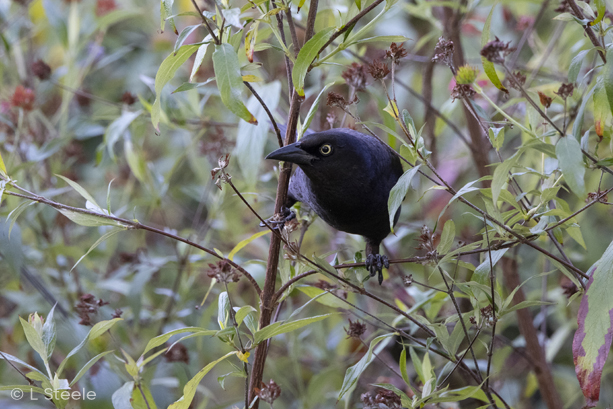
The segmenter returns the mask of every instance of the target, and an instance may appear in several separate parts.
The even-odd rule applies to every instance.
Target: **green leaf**
[[[111,159],[115,160],[114,146],[120,138],[126,131],[130,125],[142,112],[142,110],[134,112],[126,111],[122,112],[121,116],[113,121],[108,127],[105,132],[104,136],[104,140],[107,148],[107,151]]]
[[[258,232],[254,234],[250,237],[241,241],[232,249],[228,255],[228,259],[233,261],[236,254],[247,245],[252,242],[252,241],[269,233],[270,233],[270,230],[266,230],[264,231]]]
[[[215,80],[215,77],[212,77],[203,82],[198,83],[194,83],[190,82],[184,83],[172,92],[172,94],[186,91],[201,87],[206,85]]]
[[[16,221],[21,214],[26,208],[35,204],[37,202],[29,202],[25,201],[20,203],[17,207],[10,212],[7,217],[7,221],[10,221],[9,229],[8,234],[9,240],[10,238],[11,232]]]
[[[613,113],[613,49],[609,48],[606,54],[607,62],[604,67],[602,73],[603,78],[604,82],[604,86],[609,104],[611,112]]]
[[[403,43],[412,39],[401,35],[385,35],[383,36],[377,36],[361,39],[351,43],[350,45],[354,45],[361,44],[377,42],[392,43],[392,42],[399,43]]]
[[[212,39],[209,33],[203,40],[203,44],[199,46],[189,78],[189,82],[193,82],[195,76],[202,64],[207,51]],[[176,90],[173,92],[180,92]],[[210,79],[206,81],[208,82],[210,80]]]
[[[241,91],[243,86],[243,82],[238,57],[233,47],[229,44],[225,43],[220,45],[215,45],[215,50],[213,54],[213,62],[216,79],[217,84],[223,104],[232,112],[239,117],[247,122],[254,124],[258,123],[256,118],[246,107],[242,101]]]
[[[489,137],[493,147],[497,150],[498,150],[503,146],[504,140],[504,127],[496,128],[490,127],[488,133]]]
[[[177,39],[175,43],[173,51],[176,53],[183,44],[189,35],[195,31],[198,27],[202,26],[202,24],[195,24],[197,25],[188,26],[183,29],[177,38]]]
[[[297,289],[312,299],[316,299],[316,301],[324,305],[334,308],[347,308],[348,304],[339,299],[333,295],[328,291],[316,287],[310,286],[298,286]]]
[[[322,96],[327,89],[335,84],[335,82],[332,82],[325,85],[324,87],[320,92],[311,106],[309,110],[301,127],[301,132],[298,136],[299,140],[309,127],[318,109]]]
[[[225,329],[227,325],[230,314],[230,304],[228,294],[227,292],[223,292],[219,295],[218,302],[218,323],[221,330]]]
[[[596,86],[594,86],[584,95],[583,100],[579,109],[573,125],[573,130],[572,132],[573,136],[576,140],[580,140],[582,133],[582,129],[584,118],[585,109],[588,103],[591,99],[592,94],[596,91]],[[607,91],[607,97],[610,103],[612,100]],[[603,75],[605,74],[603,71]]]
[[[1,360],[5,359],[9,361],[20,365],[26,367],[31,370],[39,374],[38,379],[41,375],[43,378],[47,378],[47,376],[43,374],[40,370],[13,356],[3,351],[1,355],[0,353],[0,360]],[[31,378],[34,379],[34,377]]]
[[[521,155],[521,151],[514,155],[497,166],[494,172],[492,182],[491,188],[492,192],[492,200],[495,207],[497,207],[497,204],[500,193],[509,176],[509,173]]]
[[[183,389],[183,396],[178,400],[169,406],[168,409],[188,409],[192,402],[196,393],[197,388],[199,384],[206,374],[216,365],[220,362],[233,355],[237,354],[237,351],[233,351],[210,363],[197,373],[191,380],[187,382]]]
[[[85,213],[82,213],[66,209],[55,209],[75,223],[80,225],[89,227],[110,226],[127,227],[122,224],[116,221],[99,216],[94,215]]]
[[[504,92],[508,94],[508,90],[503,86],[496,72],[494,64],[482,56],[481,59],[484,71],[492,83],[499,89]],[[482,32],[481,43],[481,47],[484,47],[488,42],[490,37],[491,25],[491,21],[493,13],[495,6],[493,6],[487,18]]]
[[[130,169],[132,173],[137,179],[140,183],[146,184],[147,180],[148,173],[147,169],[147,165],[142,155],[137,154],[134,149],[132,142],[129,138],[124,141],[124,150],[126,157],[127,162]]]
[[[151,339],[146,346],[141,356],[143,356],[148,352],[157,347],[166,343],[172,336],[183,333],[193,333],[205,331],[209,331],[207,329],[198,327],[186,327],[174,330],[173,330],[158,336]],[[217,331],[211,330],[211,335],[215,335],[213,334]]]
[[[43,341],[41,336],[32,325],[21,317],[19,317],[22,326],[27,340],[29,345],[38,353],[45,364],[48,362],[47,348]]]
[[[341,400],[344,395],[353,389],[361,375],[375,358],[374,349],[381,341],[389,341],[395,334],[391,333],[382,335],[372,340],[366,354],[362,357],[358,363],[347,369],[337,401]],[[388,343],[384,342],[383,346]]]
[[[407,385],[411,385],[407,370],[407,362],[406,349],[403,344],[403,348],[399,361],[399,367],[402,378]]]
[[[292,71],[292,78],[294,86],[299,96],[304,96],[304,83],[306,75],[311,64],[318,55],[320,50],[332,35],[335,30],[335,27],[328,27],[321,30],[312,37],[300,50]]]
[[[437,248],[437,252],[440,254],[444,254],[448,252],[452,247],[455,236],[455,225],[453,220],[449,219],[445,223],[438,247]]]
[[[561,169],[565,180],[573,192],[582,198],[585,196],[585,185],[584,181],[585,167],[579,142],[575,138],[568,136],[560,138],[556,146],[556,154],[559,161],[559,165]]]
[[[294,331],[310,324],[320,321],[329,317],[334,314],[327,314],[286,322],[277,322],[257,331],[254,335],[254,345],[260,344],[262,342],[277,335]]]
[[[410,355],[413,366],[414,369],[421,383],[425,383],[425,379],[424,375],[422,371],[422,363],[419,357],[415,351],[412,347],[409,350]]]
[[[161,115],[161,92],[164,87],[174,76],[179,67],[195,52],[199,49],[200,45],[184,45],[177,51],[168,56],[161,64],[155,78],[155,90],[156,98],[151,110],[151,120],[154,127],[159,132],[159,123]]]
[[[111,349],[110,351],[106,351],[99,354],[94,357],[87,362],[86,365],[81,368],[70,383],[71,388],[83,375],[85,375],[90,368],[103,357],[113,352]]]
[[[93,326],[89,333],[88,338],[89,340],[93,340],[99,337],[105,333],[111,328],[118,322],[124,320],[121,318],[115,318],[113,319],[99,322]]]
[[[46,318],[43,326],[42,337],[43,342],[46,348],[46,352],[48,357],[52,356],[55,347],[56,339],[56,332],[54,318],[54,311],[57,304],[55,304],[50,311]]]
[[[572,348],[576,374],[588,407],[592,407],[598,404],[602,372],[610,350],[613,337],[613,298],[610,291],[613,287],[613,241],[605,251],[600,260],[596,263],[596,267],[587,284],[585,293],[581,301],[577,317],[578,328],[574,336]]]
[[[413,178],[417,173],[421,165],[418,165],[406,171],[398,180],[390,192],[388,200],[388,212],[391,232],[393,232],[394,222],[395,216],[397,211],[400,207],[410,187],[411,182]]]
[[[491,251],[491,258],[492,262],[490,267],[490,252],[486,253],[484,261],[474,270],[472,280],[482,284],[489,282],[488,278],[489,276],[491,267],[495,267],[496,264],[509,249],[501,249],[497,250]]]
[[[570,83],[576,83],[580,71],[582,66],[588,55],[594,48],[591,49],[580,51],[571,61],[568,72],[568,79]]]
[[[163,33],[165,26],[166,19],[169,21],[174,32],[178,34],[177,31],[174,20],[171,16],[172,16],[172,7],[175,0],[161,0],[161,7],[160,11],[161,21],[161,26],[160,28]]]
[[[117,228],[107,232],[98,239],[88,250],[75,264],[70,271],[74,270],[79,263],[92,251],[99,245],[106,240],[111,237],[122,231],[123,231],[127,230],[124,228]]]
[[[257,310],[253,307],[249,305],[245,305],[236,311],[235,315],[235,319],[237,323],[239,327],[246,316],[252,313],[257,313]]]

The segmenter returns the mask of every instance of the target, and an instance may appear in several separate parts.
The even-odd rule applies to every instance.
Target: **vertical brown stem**
[[[423,87],[422,91],[425,102],[425,111],[424,115],[425,133],[429,143],[429,150],[432,152],[431,159],[433,166],[437,167],[438,163],[438,156],[436,146],[435,126],[436,122],[436,117],[432,109],[433,72],[434,70],[435,64],[431,59],[427,64],[426,62],[423,72]]]
[[[481,178],[482,177],[490,174],[487,165],[489,165],[488,154],[489,144],[485,139],[482,133],[480,125],[466,106],[463,106],[463,108],[467,123],[467,127],[471,138],[471,152]],[[454,10],[446,7],[445,10],[445,23],[446,35],[454,44],[455,52],[453,58],[454,67],[460,67],[464,65],[464,60],[463,49],[460,36],[460,30],[461,18],[459,10],[454,14]],[[489,185],[489,182],[484,182],[484,184]],[[466,3],[464,0],[462,4]]]
[[[552,373],[546,361],[544,350],[541,346],[538,339],[537,331],[533,324],[533,319],[528,308],[516,310],[517,318],[520,332],[525,339],[527,351],[531,358],[531,362],[538,382],[540,392],[546,404],[549,409],[555,409],[563,407],[561,399],[555,387]],[[502,258],[502,265],[507,288],[512,289],[519,287],[521,282],[518,272],[516,259]],[[514,297],[514,303],[517,304],[526,300],[523,290],[520,288],[516,293]]]

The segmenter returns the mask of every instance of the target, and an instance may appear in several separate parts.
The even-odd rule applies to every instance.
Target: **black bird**
[[[372,276],[378,273],[379,284],[383,281],[382,268],[390,266],[387,257],[379,254],[380,243],[390,232],[388,209],[389,192],[403,173],[401,162],[388,146],[375,138],[350,129],[339,128],[326,131],[307,134],[299,141],[276,150],[269,154],[266,158],[295,163],[298,167],[290,179],[288,198],[284,210],[287,221],[294,216],[288,209],[297,202],[303,202],[328,224],[338,230],[363,236],[366,242],[366,266]],[[394,224],[398,220],[400,208],[395,215]]]

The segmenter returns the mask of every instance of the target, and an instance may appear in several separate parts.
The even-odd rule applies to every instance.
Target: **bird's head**
[[[313,133],[306,135],[299,141],[276,150],[269,154],[265,159],[274,159],[293,163],[301,167],[307,174],[312,172],[323,171],[332,171],[340,166],[346,167],[348,164],[364,162],[361,138],[354,134],[361,135],[355,131],[340,129],[335,129],[328,131]]]

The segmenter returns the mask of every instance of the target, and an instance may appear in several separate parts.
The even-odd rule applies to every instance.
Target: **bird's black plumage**
[[[303,202],[328,224],[338,230],[363,236],[366,241],[367,263],[372,276],[378,271],[380,283],[382,279],[381,268],[388,260],[379,254],[379,247],[382,240],[390,233],[388,209],[387,203],[390,191],[403,172],[399,158],[389,148],[375,138],[350,129],[340,128],[306,135],[299,141],[279,149],[268,155],[266,159],[275,159],[295,163],[298,167],[290,179],[287,208],[299,201]]]

